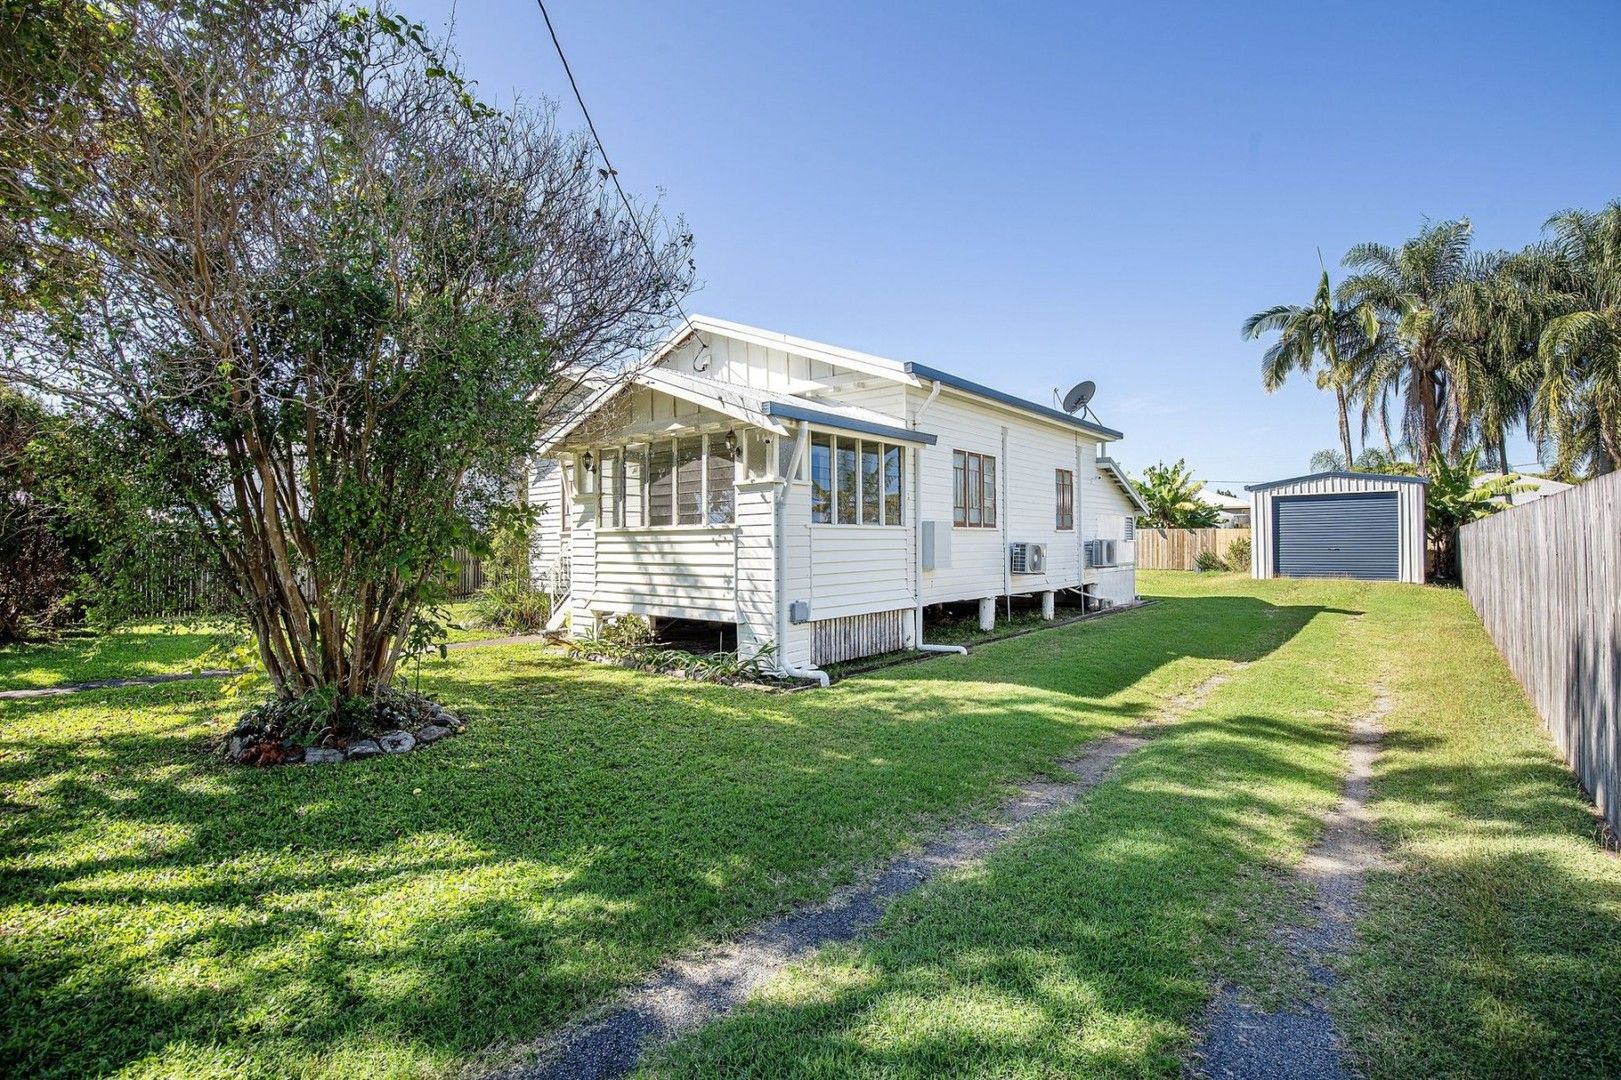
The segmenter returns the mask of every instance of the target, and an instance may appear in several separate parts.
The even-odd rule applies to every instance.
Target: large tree
[[[76,566],[69,546],[61,534],[47,478],[41,476],[35,452],[36,444],[49,430],[51,419],[40,405],[0,382],[0,645],[21,639],[48,628],[74,581]]]
[[[1592,472],[1604,473],[1621,466],[1621,200],[1596,212],[1568,211],[1549,220],[1553,259],[1548,290],[1549,316],[1537,342],[1537,359],[1541,374],[1532,411],[1540,429],[1552,435],[1559,447],[1560,465],[1572,473],[1585,464]]]
[[[1307,373],[1318,367],[1317,382],[1319,389],[1331,388],[1335,393],[1343,460],[1348,463],[1354,460],[1349,419],[1349,398],[1358,378],[1359,367],[1377,339],[1378,319],[1371,305],[1346,306],[1335,302],[1326,268],[1310,305],[1278,305],[1250,316],[1242,326],[1243,337],[1248,341],[1270,332],[1278,333],[1278,338],[1262,356],[1262,382],[1268,394],[1282,387],[1291,371]]]
[[[557,132],[547,108],[491,109],[421,29],[387,10],[291,0],[174,2],[34,0],[61,40],[4,56],[2,146],[33,140],[0,182],[7,248],[0,373],[87,414],[126,452],[130,476],[158,509],[190,515],[211,543],[254,632],[265,669],[282,697],[328,687],[339,697],[369,695],[389,684],[417,609],[450,548],[485,527],[507,498],[506,480],[544,427],[562,375],[619,363],[648,346],[690,280],[690,238],[648,206],[625,210],[582,139]]]
[[[1462,319],[1463,289],[1472,277],[1470,250],[1472,226],[1465,220],[1429,224],[1415,237],[1394,248],[1375,243],[1358,244],[1348,252],[1342,263],[1354,272],[1340,284],[1336,296],[1340,303],[1350,307],[1368,306],[1378,313],[1384,329],[1368,359],[1368,398],[1397,400],[1406,442],[1414,447],[1420,467],[1461,448],[1469,433],[1470,418],[1460,404],[1457,371],[1466,361],[1473,346]]]

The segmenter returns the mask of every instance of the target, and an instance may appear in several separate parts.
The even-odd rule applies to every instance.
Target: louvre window
[[[618,450],[606,450],[601,453],[598,465],[599,480],[598,527],[621,527],[624,523],[624,509],[623,458]]]
[[[706,522],[713,525],[730,524],[735,520],[736,496],[735,483],[736,467],[732,453],[728,451],[721,436],[707,436],[706,470],[705,477]]]
[[[838,436],[835,441],[835,492],[836,524],[857,524],[858,474],[857,470],[858,452],[858,440]]]
[[[688,525],[702,524],[704,518],[703,510],[704,442],[702,435],[677,439],[675,446],[677,524]]]

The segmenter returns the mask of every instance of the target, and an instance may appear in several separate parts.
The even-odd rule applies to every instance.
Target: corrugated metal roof
[[[1301,482],[1326,478],[1342,478],[1346,479],[1419,484],[1427,485],[1429,481],[1426,477],[1341,471],[1327,471],[1282,479],[1246,486],[1245,491],[1258,491]]]
[[[1099,424],[930,366],[911,361],[903,362],[705,315],[695,315],[651,357],[654,364],[692,333],[706,331],[804,355],[913,384],[920,380],[932,381],[1090,433],[1104,439],[1121,439],[1124,433]]]

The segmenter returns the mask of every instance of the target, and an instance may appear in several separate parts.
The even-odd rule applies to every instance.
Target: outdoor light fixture
[[[582,455],[581,460],[582,466],[587,473],[594,473],[594,458],[589,450]]]
[[[729,430],[726,434],[724,440],[725,445],[729,454],[736,458],[739,448],[739,442],[735,431]]]

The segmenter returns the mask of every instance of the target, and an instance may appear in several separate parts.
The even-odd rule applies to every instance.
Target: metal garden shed
[[[1338,472],[1325,472],[1246,487],[1252,499],[1252,573],[1255,578],[1288,577],[1342,577],[1422,583],[1425,574],[1425,477]]]

